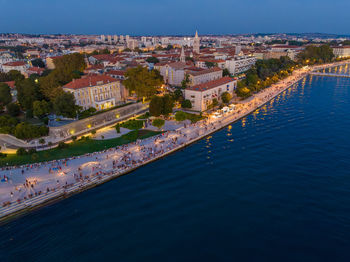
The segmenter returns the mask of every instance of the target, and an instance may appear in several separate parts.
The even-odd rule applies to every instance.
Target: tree
[[[173,112],[172,111],[174,106],[174,101],[173,99],[169,94],[162,96],[164,97],[156,96],[152,97],[149,108],[150,114],[153,116],[168,115]]]
[[[4,82],[11,81],[10,77],[7,73],[1,72],[0,73],[0,82]]]
[[[15,137],[22,139],[30,139],[48,135],[49,129],[47,126],[37,126],[24,122],[23,122],[16,125],[14,132]]]
[[[59,88],[62,86],[73,80],[81,77],[81,73],[85,68],[86,66],[83,54],[74,53],[74,54],[65,55],[61,57],[54,60],[55,68],[54,70],[50,72],[47,76],[41,77],[39,81],[40,87],[41,92],[45,95],[45,97],[52,101],[58,96],[62,93],[62,88]]]
[[[19,115],[20,113],[20,108],[18,104],[16,103],[9,103],[6,107],[7,111],[9,114],[10,115],[14,117]]]
[[[61,116],[72,118],[76,117],[76,116],[78,109],[76,105],[75,104],[75,99],[73,94],[67,92],[63,92],[58,96],[55,99],[53,103],[54,112],[58,115],[63,115]]]
[[[59,86],[61,85],[55,73],[53,73],[54,71],[51,72],[51,73],[44,77],[39,78],[40,90],[45,97],[51,101],[53,101],[61,92],[62,94],[62,88]]]
[[[40,101],[35,101],[33,104],[33,114],[37,117],[41,118],[47,114],[50,113],[50,106],[48,102],[44,100]]]
[[[218,101],[215,97],[212,101],[212,106],[215,107],[218,105]]]
[[[0,104],[4,106],[8,104],[12,101],[12,97],[11,95],[10,88],[7,84],[3,83],[0,83]]]
[[[23,78],[25,77],[21,74],[22,73],[16,70],[10,70],[8,73],[8,75],[11,81],[16,81],[25,79]]]
[[[152,125],[158,128],[159,130],[163,125],[164,127],[165,121],[163,119],[157,118],[153,120]]]
[[[185,61],[190,61],[194,62],[194,58],[189,56],[187,56],[186,58],[185,56]]]
[[[211,68],[217,66],[217,63],[213,62],[209,62],[207,61],[206,60],[205,65],[207,68]]]
[[[17,94],[17,98],[19,103],[24,110],[32,109],[34,101],[38,100],[42,100],[43,96],[41,92],[40,91],[39,86],[33,79],[27,78],[29,79],[19,80],[21,81],[16,81]]]
[[[175,120],[179,122],[182,121],[186,120],[187,116],[185,112],[181,111],[177,111],[175,114]]]
[[[15,118],[8,115],[2,115],[4,116],[0,116],[0,133],[11,134],[13,134],[15,128],[18,123],[18,120]]]
[[[189,74],[185,74],[185,76],[181,83],[181,88],[185,89],[185,87],[186,89],[189,83],[190,83]]]
[[[45,144],[45,139],[41,138],[40,137],[39,142],[41,145]]]
[[[251,96],[251,90],[249,88],[245,87],[237,87],[237,89],[235,91],[238,97],[246,98],[247,97]]]
[[[33,60],[32,59],[31,63],[33,67],[36,67],[45,68],[45,64],[41,58],[37,58]]]
[[[156,94],[157,88],[163,84],[163,79],[158,70],[147,71],[149,70],[144,67],[139,66],[137,67],[128,69],[125,74],[126,80],[124,80],[124,85],[131,93],[135,93],[139,98],[144,97],[149,98],[155,94]]]
[[[145,60],[149,63],[153,63],[154,64],[159,63],[159,59],[155,57],[154,58],[153,56],[148,58]]]
[[[120,123],[117,123],[116,128],[117,133],[120,133]]]
[[[180,88],[178,88],[174,91],[173,96],[176,101],[182,101],[183,99],[183,94]]]
[[[168,51],[174,48],[173,47],[173,46],[169,44],[165,49]]]
[[[226,68],[224,69],[223,70],[223,77],[228,76],[230,76],[230,73],[228,69]]]
[[[224,92],[221,96],[222,102],[225,103],[230,103],[228,102],[232,99],[232,95],[228,92]]]
[[[187,99],[185,100],[181,103],[181,107],[183,108],[187,108],[188,109],[192,108],[192,104],[190,100]]]
[[[158,96],[153,96],[151,100],[149,106],[149,111],[152,116],[160,116],[162,113],[163,104],[163,100],[162,98]]]
[[[163,102],[163,106],[162,113],[164,115],[170,115],[168,114],[172,113],[174,105],[174,101],[172,97],[169,95],[167,94],[162,97]]]
[[[100,49],[99,54],[110,54],[110,50],[107,48],[101,50]]]
[[[304,50],[298,54],[298,58],[299,62],[310,61],[308,62],[313,63],[317,61],[322,62],[329,62],[333,61],[334,57],[334,54],[332,48],[328,45],[322,45],[318,47],[317,46],[309,45],[310,46],[306,46],[305,50]]]

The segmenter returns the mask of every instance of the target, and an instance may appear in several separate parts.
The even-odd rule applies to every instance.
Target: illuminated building
[[[120,85],[120,81],[113,78],[109,76],[103,75],[94,75],[79,79],[75,79],[69,83],[62,87],[64,91],[72,93],[75,96],[76,104],[86,109],[92,107],[98,110],[102,110],[110,108],[118,105],[122,103],[121,90]]]

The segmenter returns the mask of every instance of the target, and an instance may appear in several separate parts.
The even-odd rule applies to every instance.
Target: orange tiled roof
[[[36,67],[29,67],[31,68],[27,69],[27,73],[29,71],[34,72],[40,74],[45,70],[44,68]]]
[[[195,76],[206,74],[214,72],[218,72],[223,70],[222,69],[218,67],[214,67],[212,68],[207,69],[192,71],[194,72],[188,72],[188,74]]]
[[[12,89],[16,88],[15,87],[15,81],[9,81],[7,82],[3,82],[5,83]]]
[[[105,73],[108,75],[119,75],[124,76],[126,72],[127,71],[119,70],[111,70]]]
[[[22,66],[26,65],[26,63],[22,61],[17,61],[13,62],[9,62],[2,65],[9,66]]]
[[[216,87],[219,86],[235,81],[233,78],[227,76],[222,78],[214,80],[191,87],[185,88],[188,90],[198,91],[202,92]]]
[[[85,87],[92,86],[101,85],[113,82],[117,82],[117,80],[109,76],[105,75],[93,75],[84,78],[78,79],[76,79],[65,85],[64,88],[75,89],[83,88]],[[98,83],[101,82],[103,83]]]

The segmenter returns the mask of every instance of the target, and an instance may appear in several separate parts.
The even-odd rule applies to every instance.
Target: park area
[[[119,137],[110,139],[102,140],[95,140],[88,137],[83,137],[71,143],[67,144],[61,144],[61,146],[52,149],[34,152],[33,154],[28,153],[21,155],[14,154],[10,154],[5,157],[0,158],[0,167],[27,164],[39,162],[43,162],[67,158],[75,156],[83,155],[89,153],[101,151],[110,148],[130,143],[135,141],[138,139],[144,139],[161,133],[156,131],[142,130],[135,130]]]

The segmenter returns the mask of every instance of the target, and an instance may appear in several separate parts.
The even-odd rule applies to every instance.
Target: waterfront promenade
[[[116,148],[72,158],[53,161],[49,163],[41,163],[18,167],[10,167],[0,171],[0,178],[5,181],[0,183],[0,201],[2,205],[0,212],[2,218],[22,210],[23,211],[51,200],[70,195],[102,183],[131,171],[139,167],[175,151],[208,135],[249,114],[275,97],[308,74],[311,69],[301,69],[294,72],[292,76],[256,94],[251,98],[238,104],[233,112],[227,113],[222,118],[210,118],[191,125],[184,126],[174,131],[166,132],[160,135]]]

